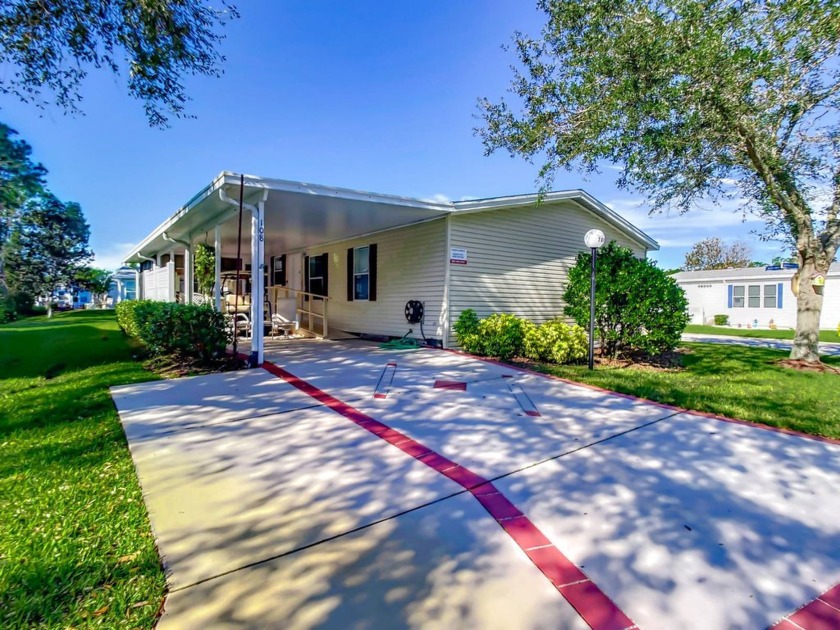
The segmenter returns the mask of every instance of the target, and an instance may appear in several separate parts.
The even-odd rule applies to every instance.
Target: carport
[[[159,226],[127,255],[125,262],[149,265],[149,269],[140,274],[139,296],[173,301],[177,290],[183,285],[182,300],[190,304],[194,301],[191,257],[197,243],[211,244],[220,255],[216,257],[214,306],[218,311],[222,308],[222,258],[236,258],[239,247],[242,267],[250,276],[251,295],[264,296],[269,271],[265,248],[268,241],[277,252],[292,251],[442,218],[451,210],[451,204],[233,173],[225,171]],[[252,365],[262,364],[264,353],[264,329],[254,325],[250,343]],[[318,301],[320,306],[308,310],[310,318],[319,319],[324,333],[326,328],[326,298],[306,294],[307,306]],[[263,302],[258,299],[251,301],[250,322],[263,321]],[[240,202],[245,215],[240,236]],[[154,293],[146,295],[148,286],[154,287]]]
[[[685,412],[444,351],[389,352],[364,342],[309,341],[288,343],[281,354],[268,353],[264,369],[113,388],[172,588],[161,627],[250,627],[703,628],[836,628],[840,618],[840,524],[835,517],[840,509],[840,444]]]

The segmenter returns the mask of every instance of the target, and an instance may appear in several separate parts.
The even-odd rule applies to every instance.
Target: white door
[[[287,255],[286,260],[287,269],[286,271],[287,287],[298,290],[303,290],[303,271],[302,267],[303,255],[302,253],[293,253]]]

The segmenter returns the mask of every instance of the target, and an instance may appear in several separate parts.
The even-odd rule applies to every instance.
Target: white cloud
[[[440,193],[436,193],[430,198],[423,199],[423,201],[442,204],[451,204],[451,199],[447,195]]]
[[[135,245],[135,243],[112,243],[96,251],[92,265],[96,267],[113,271],[122,266],[124,257],[128,254]]]

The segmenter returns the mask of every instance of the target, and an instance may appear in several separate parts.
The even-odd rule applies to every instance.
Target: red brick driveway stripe
[[[545,536],[516,506],[484,478],[418,442],[378,421],[271,362],[265,361],[262,367],[349,420],[447,477],[469,491],[473,496],[509,535],[593,630],[628,630],[637,626],[612,600],[554,545]]]
[[[793,613],[787,616],[771,627],[771,630],[835,630],[840,627],[840,583],[805,605]]]

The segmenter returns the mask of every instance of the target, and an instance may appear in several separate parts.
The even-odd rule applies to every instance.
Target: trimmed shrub
[[[671,277],[649,260],[636,258],[630,249],[622,247],[612,241],[602,249],[597,258],[596,273],[595,327],[601,343],[601,354],[612,358],[620,354],[641,353],[647,355],[654,355],[674,349],[680,341],[681,335],[689,320],[684,292]],[[580,252],[575,267],[569,270],[568,283],[563,296],[565,303],[564,313],[575,320],[577,324],[587,329],[589,324],[589,301],[591,253]]]
[[[481,336],[479,330],[480,321],[474,309],[465,309],[459,316],[453,327],[456,339],[460,347],[466,352],[477,355],[484,355],[484,344]]]
[[[506,360],[522,354],[525,330],[527,326],[525,321],[511,314],[495,314],[479,321],[478,330],[484,346],[484,354]]]
[[[718,314],[714,316],[714,321],[715,325],[720,326],[727,326],[729,322],[729,316],[725,314]]]
[[[11,322],[17,320],[17,314],[13,300],[9,297],[0,297],[0,324]]]
[[[146,300],[125,300],[115,304],[115,312],[118,324],[125,333],[130,336],[135,338],[139,338],[139,325],[137,321],[137,317],[136,310],[139,305],[149,301]]]
[[[210,363],[224,354],[231,339],[231,335],[223,314],[218,312],[207,306],[141,300],[120,302],[116,307],[118,323],[126,333],[140,340],[154,356],[171,355],[184,359],[194,359],[206,364]]]
[[[524,356],[533,360],[560,364],[576,362],[585,359],[588,354],[588,338],[585,330],[579,326],[567,324],[560,320],[552,320],[538,326],[531,324],[526,326],[524,338]]]

